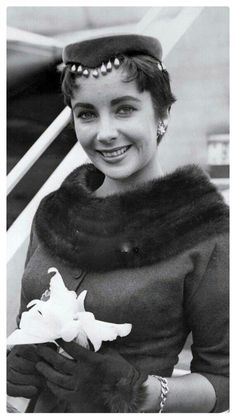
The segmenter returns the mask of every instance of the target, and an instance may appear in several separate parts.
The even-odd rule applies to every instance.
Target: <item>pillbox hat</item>
[[[72,64],[81,65],[92,69],[100,66],[105,62],[109,61],[120,55],[134,56],[138,54],[142,54],[151,56],[161,62],[162,56],[162,48],[160,43],[156,38],[152,37],[134,34],[129,34],[127,35],[116,35],[97,38],[67,45],[63,51],[63,61],[65,65]]]

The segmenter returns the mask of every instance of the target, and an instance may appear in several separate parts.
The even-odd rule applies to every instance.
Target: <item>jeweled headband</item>
[[[166,70],[162,62],[162,48],[160,43],[157,39],[152,37],[132,34],[127,35],[117,35],[98,38],[93,39],[67,45],[64,49],[62,57],[64,63],[70,70],[72,72],[82,76],[89,77],[90,73],[97,79],[100,71],[103,76],[112,71],[112,68],[118,69],[121,63],[121,62],[119,57],[123,55],[129,56],[133,56],[141,54],[151,56],[157,60],[157,65],[160,71]]]

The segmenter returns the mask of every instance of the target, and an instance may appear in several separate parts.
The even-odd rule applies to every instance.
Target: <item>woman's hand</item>
[[[9,396],[31,398],[36,395],[45,383],[45,380],[42,375],[39,374],[35,367],[36,363],[41,359],[37,353],[36,345],[17,345],[12,349],[7,358],[7,393]]]
[[[39,361],[36,366],[37,370],[46,378],[48,387],[59,399],[67,401],[73,412],[138,412],[142,404],[145,397],[145,387],[142,385],[148,376],[139,372],[121,356],[113,350],[109,350],[104,353],[98,353],[87,350],[73,342],[66,343],[60,339],[59,345],[74,359],[69,359],[53,351],[49,348],[41,347],[38,352],[45,362]]]

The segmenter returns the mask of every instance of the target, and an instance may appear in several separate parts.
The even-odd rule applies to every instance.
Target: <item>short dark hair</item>
[[[124,57],[123,66],[126,71],[128,75],[124,81],[127,82],[132,81],[136,81],[137,87],[140,92],[142,92],[146,90],[150,92],[153,101],[153,105],[155,110],[160,118],[164,118],[170,109],[172,104],[176,101],[176,99],[171,90],[169,73],[163,69],[162,71],[158,68],[158,64],[160,64],[156,59],[146,55],[139,55],[131,57]]]
[[[122,67],[126,70],[127,76],[122,80],[125,82],[135,81],[138,89],[140,92],[149,91],[151,95],[155,112],[158,117],[163,118],[166,116],[172,105],[176,100],[176,99],[171,90],[170,83],[170,79],[168,71],[164,69],[160,71],[160,62],[156,59],[147,55],[138,55],[134,56],[119,56]],[[62,75],[62,92],[64,96],[65,104],[71,107],[71,97],[73,97],[73,91],[78,85],[76,87],[76,80],[78,76],[76,73],[70,71],[70,69],[67,65],[63,70]]]

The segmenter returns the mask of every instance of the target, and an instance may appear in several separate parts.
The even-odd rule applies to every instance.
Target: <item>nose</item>
[[[109,143],[117,138],[118,133],[114,123],[111,118],[106,116],[106,117],[100,119],[100,123],[98,127],[97,136],[97,141],[99,141],[101,143]]]

